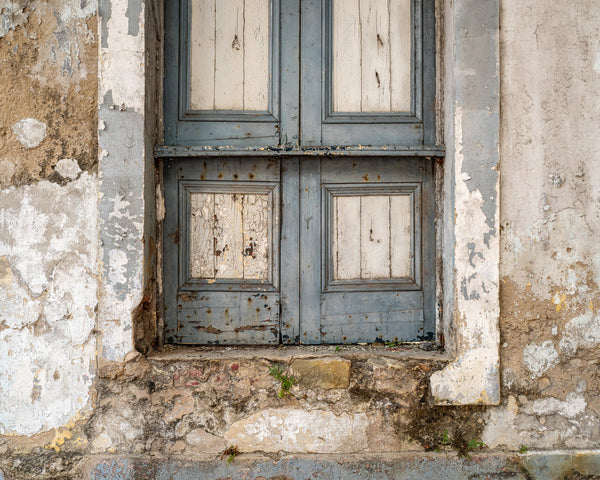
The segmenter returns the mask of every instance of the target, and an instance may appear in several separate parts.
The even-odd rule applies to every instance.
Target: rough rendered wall
[[[90,403],[92,383],[95,373],[95,310],[97,302],[97,144],[96,109],[97,73],[95,2],[91,0],[52,0],[48,1],[0,0],[0,177],[0,434],[33,434],[68,424],[78,418]]]
[[[502,250],[501,255],[501,315],[503,396],[505,408],[492,412],[484,440],[492,446],[543,448],[577,447],[582,448],[600,448],[600,397],[599,393],[600,318],[598,314],[600,275],[600,51],[600,3],[595,0],[560,2],[548,0],[510,0],[502,2],[501,63],[502,78],[501,181]]]

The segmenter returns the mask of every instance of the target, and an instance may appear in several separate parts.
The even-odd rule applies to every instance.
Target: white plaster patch
[[[144,29],[142,25],[139,29],[139,34],[135,36],[129,34],[128,24],[129,20],[127,13],[128,3],[124,1],[111,2],[111,15],[107,23],[107,38],[100,41],[105,41],[109,48],[100,48],[99,74],[100,80],[100,88],[98,100],[101,105],[107,93],[111,92],[113,104],[125,107],[139,113],[144,113],[144,91],[145,85],[144,72]],[[141,26],[144,18],[144,3],[142,2],[139,21]],[[99,31],[102,32],[102,18],[99,17]],[[123,81],[124,76],[128,77],[127,81]]]
[[[89,403],[95,368],[96,343],[93,334],[97,296],[97,178],[85,172],[78,179],[63,186],[45,181],[22,187],[0,190],[0,264],[2,268],[0,295],[0,315],[5,327],[0,334],[0,369],[0,434],[32,434],[64,425],[79,414]]]
[[[95,342],[91,341],[84,346],[76,346],[50,332],[43,335],[35,335],[32,330],[26,328],[19,330],[7,329],[0,332],[0,344],[9,346],[0,350],[0,434],[11,434],[30,435],[64,425],[85,408],[90,400],[90,394],[95,371],[94,364]]]
[[[58,161],[55,167],[55,171],[64,178],[72,180],[76,179],[81,172],[79,165],[76,159],[69,158],[65,158]]]
[[[600,316],[589,314],[584,314],[574,318],[567,323],[564,328],[565,332],[559,343],[559,348],[561,353],[568,356],[574,356],[579,348],[591,348],[600,345]]]
[[[538,399],[527,403],[522,409],[523,413],[531,415],[542,415],[546,416],[556,414],[572,419],[584,413],[587,405],[583,393],[573,392],[566,395],[565,402],[553,397]]]
[[[504,446],[513,449],[520,444],[520,438],[519,433],[514,426],[515,419],[518,413],[518,405],[516,400],[513,396],[509,396],[506,407],[490,410],[488,419],[485,423],[485,428],[482,436],[482,440],[488,447],[493,448]]]
[[[559,362],[559,357],[552,341],[548,340],[539,345],[535,344],[529,344],[525,346],[523,353],[523,362],[525,366],[532,374],[533,378],[537,378],[541,377],[543,373]]]
[[[4,37],[10,30],[17,29],[15,28],[26,24],[28,20],[28,12],[25,12],[22,2],[15,2],[4,0],[0,5],[0,38]]]
[[[47,128],[46,124],[32,118],[26,118],[16,123],[12,128],[13,133],[17,136],[17,140],[27,149],[38,147],[46,137],[47,133]]]
[[[12,179],[16,170],[15,165],[11,160],[7,159],[0,159],[0,182],[4,182],[9,183]]]
[[[368,420],[366,414],[362,413],[336,415],[328,411],[308,411],[297,409],[268,409],[236,422],[225,434],[226,444],[236,444],[241,451],[292,452],[315,453],[350,453],[364,451],[367,447],[367,432]]]
[[[594,65],[594,70],[598,73],[600,73],[600,51],[599,51],[596,56],[596,59]]]

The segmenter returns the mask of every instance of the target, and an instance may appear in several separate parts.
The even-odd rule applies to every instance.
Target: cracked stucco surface
[[[491,410],[483,439],[493,447],[526,445],[530,448],[600,448],[600,406],[599,395],[600,323],[598,315],[600,274],[600,136],[597,129],[600,124],[600,72],[596,65],[600,54],[600,4],[591,0],[559,4],[555,2],[527,0],[502,2],[501,58],[502,66],[501,178],[502,182],[501,307],[503,407]]]
[[[97,210],[97,177],[86,172],[77,180],[63,186],[45,181],[32,186],[12,187],[0,191],[0,343],[3,347],[0,351],[0,433],[32,434],[63,425],[88,405],[95,372],[95,338],[93,333],[97,300],[97,247],[96,232]]]

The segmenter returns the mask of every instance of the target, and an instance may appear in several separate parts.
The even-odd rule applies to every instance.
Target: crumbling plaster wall
[[[95,310],[97,303],[97,174],[96,105],[97,75],[95,2],[83,0],[16,1],[2,0],[0,6],[0,184],[0,434],[30,434],[67,424],[80,416],[90,406],[95,369]]]
[[[501,357],[504,407],[491,413],[484,440],[492,446],[514,447],[522,444],[534,448],[598,448],[600,444],[600,316],[597,312],[600,299],[600,145],[600,21],[600,5],[597,1],[555,2],[548,0],[512,0],[501,2],[501,99],[501,219],[502,223],[501,266]]]

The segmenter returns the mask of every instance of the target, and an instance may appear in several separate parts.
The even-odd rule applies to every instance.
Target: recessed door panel
[[[204,161],[190,160],[174,161],[165,166],[165,200],[167,211],[165,221],[165,273],[165,301],[167,338],[176,343],[199,344],[270,344],[279,342],[279,268],[280,166],[277,160],[208,159]]]
[[[301,163],[300,226],[301,309],[300,338],[302,343],[338,343],[412,341],[433,337],[434,328],[434,247],[432,165],[425,160],[403,159],[359,159],[353,160],[309,159]]]

